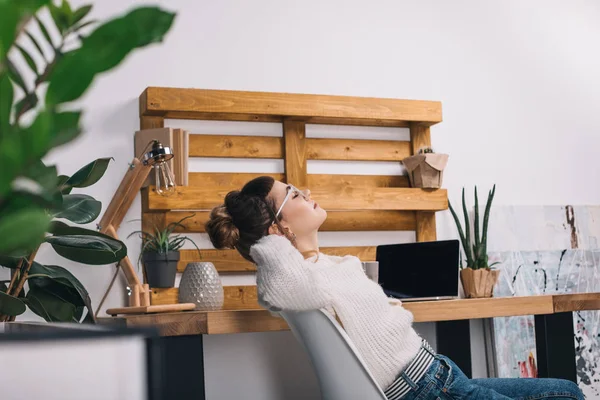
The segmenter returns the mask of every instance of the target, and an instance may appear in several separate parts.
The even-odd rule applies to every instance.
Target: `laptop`
[[[376,253],[376,259],[379,263],[378,282],[388,296],[402,300],[403,302],[433,300],[454,299],[459,297],[459,255],[460,249],[458,240],[445,240],[439,241],[381,245],[377,246]]]

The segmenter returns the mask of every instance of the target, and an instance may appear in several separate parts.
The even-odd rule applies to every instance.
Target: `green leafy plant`
[[[449,207],[457,227],[460,238],[465,255],[467,268],[475,269],[488,269],[497,263],[488,266],[487,243],[487,239],[489,216],[494,195],[495,195],[495,184],[492,189],[488,194],[487,202],[485,209],[481,234],[480,236],[479,206],[477,188],[475,186],[474,195],[475,204],[474,207],[474,230],[473,239],[471,236],[470,223],[465,198],[465,189],[462,190],[462,206],[465,222],[465,228],[463,229],[457,214],[450,203]]]
[[[130,234],[128,238],[135,234],[139,234],[142,240],[142,253],[140,257],[146,252],[150,252],[164,254],[174,251],[179,251],[183,246],[186,241],[190,242],[199,250],[199,249],[195,242],[190,237],[179,235],[173,235],[173,233],[178,227],[185,228],[182,222],[187,219],[192,217],[196,214],[192,214],[177,221],[169,223],[167,226],[160,228],[154,225],[154,232],[135,231]]]
[[[79,280],[63,267],[36,263],[35,258],[40,245],[48,244],[60,255],[70,260],[89,265],[98,265],[119,262],[127,253],[126,246],[121,242],[94,230],[69,225],[65,221],[81,225],[93,222],[101,212],[101,203],[89,195],[71,192],[94,184],[104,175],[111,158],[100,158],[89,163],[71,176],[59,175],[55,165],[46,165],[42,160],[49,151],[72,141],[82,133],[80,122],[83,111],[70,105],[68,111],[64,105],[80,98],[98,75],[115,67],[133,50],[160,41],[171,27],[175,14],[152,7],[138,7],[119,17],[100,23],[86,18],[92,9],[91,4],[73,10],[66,0],[58,6],[49,0],[7,0],[0,2],[1,23],[0,30],[0,205],[0,265],[11,269],[11,280],[0,281],[0,321],[12,320],[28,308],[48,321],[81,321],[87,308],[84,321],[94,321],[89,294]],[[46,21],[41,16],[46,9],[52,18]],[[28,291],[23,289],[27,281]]]

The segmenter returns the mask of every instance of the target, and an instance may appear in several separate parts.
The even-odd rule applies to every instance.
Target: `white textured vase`
[[[188,263],[183,273],[179,287],[179,303],[192,303],[196,304],[196,310],[205,311],[218,310],[222,308],[224,301],[224,293],[222,283],[219,275],[213,263],[207,262],[195,262]]]

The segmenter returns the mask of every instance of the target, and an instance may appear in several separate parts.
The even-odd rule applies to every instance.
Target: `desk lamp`
[[[117,231],[127,211],[149,175],[151,169],[154,169],[155,179],[155,190],[159,195],[167,196],[175,192],[176,187],[175,180],[167,162],[175,156],[169,147],[165,147],[158,140],[152,139],[142,153],[141,157],[135,157],[130,164],[130,168],[125,174],[106,211],[98,226],[99,231],[108,235],[118,240]],[[130,290],[128,307],[107,309],[107,313],[112,315],[165,312],[192,310],[196,307],[193,303],[184,303],[168,305],[159,305],[151,306],[150,301],[150,285],[141,283],[128,256],[118,262],[126,277]]]

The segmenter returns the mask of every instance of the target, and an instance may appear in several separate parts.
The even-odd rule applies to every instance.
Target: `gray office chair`
[[[297,340],[301,343],[307,352],[315,370],[318,378],[323,400],[347,400],[351,399],[372,400],[386,400],[385,395],[368,370],[357,350],[344,330],[330,314],[323,310],[312,310],[297,312],[278,312],[286,321]]]

